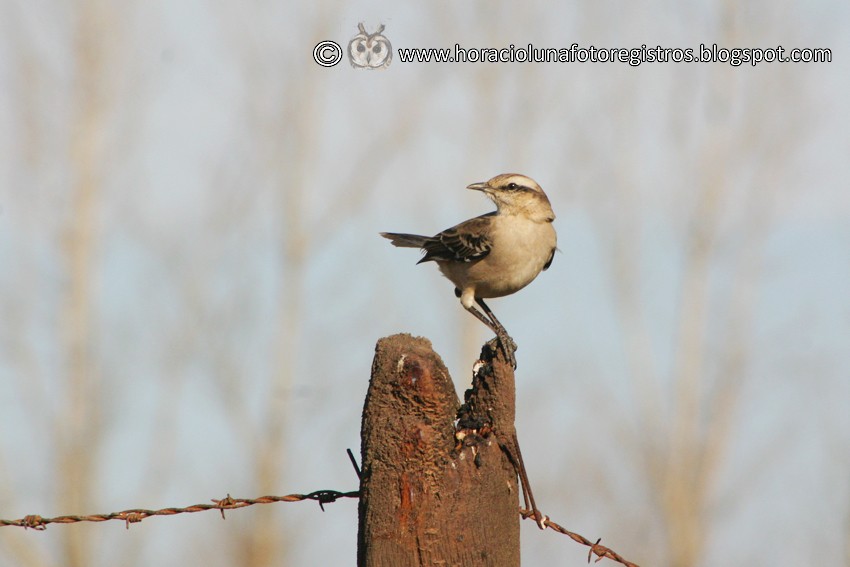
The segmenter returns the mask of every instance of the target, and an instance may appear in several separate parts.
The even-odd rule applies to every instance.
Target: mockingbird
[[[468,220],[430,237],[403,233],[379,233],[398,247],[421,248],[425,253],[420,262],[435,261],[443,275],[452,282],[463,307],[491,329],[495,334],[509,362],[516,368],[515,350],[516,345],[483,299],[501,297],[512,294],[526,286],[551,265],[556,247],[556,233],[552,225],[555,216],[547,196],[534,180],[520,174],[501,174],[485,182],[471,184],[467,188],[484,192],[495,204],[498,210]],[[476,303],[484,313],[475,308]]]

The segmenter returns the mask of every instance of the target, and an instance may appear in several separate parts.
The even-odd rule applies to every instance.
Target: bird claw
[[[503,354],[506,362],[510,364],[514,370],[517,368],[516,358],[514,354],[518,347],[514,341],[507,335],[502,336],[498,335],[486,343],[494,357],[500,350]]]
[[[505,333],[499,333],[497,337],[498,342],[506,358],[507,361],[515,371],[517,367],[517,363],[515,353],[518,347],[514,340],[510,336]]]

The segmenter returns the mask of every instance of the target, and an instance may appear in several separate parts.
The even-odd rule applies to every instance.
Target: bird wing
[[[489,238],[489,231],[492,214],[486,214],[466,221],[451,228],[447,229],[432,237],[422,246],[426,253],[420,262],[435,261],[471,262],[483,258],[489,254],[492,244]]]
[[[549,258],[543,267],[543,271],[546,271],[551,265],[554,259],[555,253],[557,249],[557,248],[553,247],[551,252]]]

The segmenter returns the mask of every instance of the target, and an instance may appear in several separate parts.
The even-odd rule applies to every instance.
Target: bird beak
[[[467,186],[467,190],[468,189],[487,192],[490,188],[487,182],[480,182],[478,183],[474,183]]]

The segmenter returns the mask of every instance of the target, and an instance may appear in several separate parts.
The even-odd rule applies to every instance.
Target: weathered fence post
[[[377,344],[362,420],[362,468],[359,511],[358,567],[457,566],[519,566],[520,560],[517,474],[499,439],[515,440],[513,425],[515,399],[512,368],[505,361],[501,352],[486,345],[482,353],[482,365],[461,409],[450,375],[428,340],[403,334],[382,338]]]

